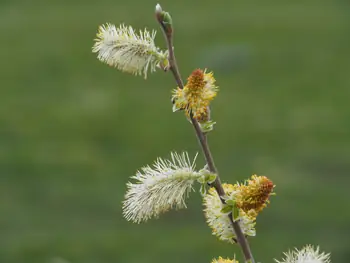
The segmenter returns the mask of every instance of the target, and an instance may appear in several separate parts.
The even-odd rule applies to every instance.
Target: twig
[[[197,120],[191,116],[191,121],[194,127],[198,140],[200,144],[208,166],[209,171],[217,175],[216,179],[211,185],[217,192],[220,198],[222,203],[225,204],[225,199],[226,195],[224,190],[213,159],[208,143],[207,139],[206,134],[203,133]],[[184,85],[179,71],[173,47],[173,29],[171,24],[165,24],[163,14],[156,10],[157,19],[160,24],[167,43],[167,47],[169,54],[169,66],[172,73],[179,88],[183,90]],[[246,238],[243,233],[238,221],[233,220],[231,213],[228,215],[236,236],[237,237],[237,241],[241,248],[246,262],[249,263],[255,263],[251,250]],[[169,19],[171,19],[167,13]]]

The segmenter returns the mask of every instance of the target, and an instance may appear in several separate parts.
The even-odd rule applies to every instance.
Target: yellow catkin
[[[200,122],[204,122],[210,120],[210,114],[209,103],[213,100],[217,93],[218,87],[215,86],[215,80],[212,72],[208,73],[200,69],[195,69],[192,73],[188,78],[186,84],[183,89],[176,88],[173,92],[173,101],[175,110],[185,110],[185,113],[188,118],[192,115],[194,119],[198,120]]]
[[[225,259],[221,257],[217,258],[219,259],[213,259],[211,263],[239,263],[237,260],[233,259],[232,260],[228,258],[226,259]]]
[[[261,176],[253,175],[250,179],[246,181],[246,184],[238,185],[236,186],[237,190],[236,196],[235,196],[237,207],[252,216],[256,215],[264,209],[269,201],[269,198],[272,193],[274,186],[273,182],[265,176]]]

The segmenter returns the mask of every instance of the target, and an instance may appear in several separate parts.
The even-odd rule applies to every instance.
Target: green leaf
[[[217,175],[213,173],[208,170],[207,169],[206,165],[204,168],[199,171],[199,172],[203,177],[204,178],[196,179],[200,182],[202,182],[203,179],[205,183],[209,183],[210,184],[214,182],[216,180],[217,176]]]
[[[235,206],[233,206],[232,209],[232,215],[234,220],[237,220],[239,217],[239,209]]]
[[[229,200],[226,200],[226,204],[231,206],[231,207],[235,206],[235,201],[231,199],[227,199]]]
[[[226,214],[231,212],[232,211],[232,207],[226,204],[225,204],[223,208],[221,209],[221,213],[222,213]]]
[[[204,184],[202,184],[200,188],[200,192],[202,196],[205,196],[206,194],[206,185]]]
[[[199,123],[200,125],[200,129],[201,127],[202,132],[207,133],[213,130],[214,128],[214,124],[215,126],[216,122],[209,120],[211,121],[207,121],[205,122]]]
[[[217,176],[216,174],[210,173],[212,174],[208,174],[207,181],[208,183],[212,183],[216,180]]]
[[[197,180],[197,182],[201,184],[205,184],[206,183],[205,176],[200,176]]]

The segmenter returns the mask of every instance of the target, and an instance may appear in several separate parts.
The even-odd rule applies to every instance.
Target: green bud
[[[172,27],[172,19],[169,13],[162,10],[161,6],[158,4],[157,3],[155,10],[156,17],[158,21],[161,25],[166,34],[170,34],[171,35],[173,30]]]
[[[166,25],[170,25],[171,27],[172,23],[172,19],[169,13],[168,12],[164,12],[163,10],[162,15],[163,19],[163,23]]]

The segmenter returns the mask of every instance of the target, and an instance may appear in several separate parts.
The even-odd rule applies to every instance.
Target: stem
[[[168,51],[169,53],[169,61],[170,69],[174,76],[176,82],[179,88],[182,89],[184,88],[184,85],[179,71],[178,68],[174,51],[173,46],[173,41],[172,32],[171,34],[167,34],[165,33]],[[163,32],[165,32],[164,29]]]
[[[213,159],[208,143],[207,139],[206,134],[203,133],[197,120],[191,116],[191,121],[194,127],[197,137],[202,149],[207,164],[210,172],[215,173],[217,176],[215,181],[211,185],[217,192],[220,198],[222,203],[225,204],[225,199],[226,195],[224,190]],[[184,85],[180,74],[176,60],[175,54],[173,48],[173,29],[169,30],[160,19],[157,19],[161,26],[163,33],[165,37],[169,54],[169,61],[170,69],[179,88],[183,90]],[[249,263],[255,263],[251,250],[246,238],[243,233],[238,221],[234,221],[232,217],[232,213],[228,215],[236,236],[237,237],[237,241],[241,248],[246,262]]]
[[[210,149],[208,144],[206,135],[201,131],[199,124],[195,119],[191,118],[194,127],[199,141],[201,146],[210,172],[217,174],[216,180],[211,184],[216,190],[220,198],[222,203],[225,204],[225,197],[226,195],[216,168],[214,162]],[[241,247],[246,262],[254,263],[255,262],[249,245],[246,238],[243,233],[238,221],[234,221],[232,217],[232,212],[227,216],[229,216],[230,221],[237,237],[237,241]]]

